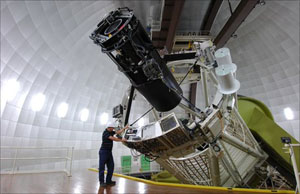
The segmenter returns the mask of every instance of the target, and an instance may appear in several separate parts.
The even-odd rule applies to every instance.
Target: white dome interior
[[[74,146],[74,154],[73,169],[94,167],[98,165],[98,150],[101,144],[101,135],[107,124],[100,122],[101,115],[106,113],[110,116],[107,122],[112,122],[112,108],[120,103],[125,92],[130,85],[129,81],[123,74],[119,72],[115,64],[90,40],[89,36],[104,14],[121,6],[127,6],[137,10],[137,14],[145,22],[152,1],[129,1],[125,2],[108,1],[1,1],[1,146],[33,147]],[[279,125],[299,141],[299,5],[299,1],[272,1],[266,1],[266,6],[257,6],[236,32],[238,38],[231,38],[225,46],[230,48],[233,61],[238,66],[237,79],[242,83],[238,94],[256,98],[266,104],[270,109]],[[227,3],[223,3],[212,28],[212,35],[217,35],[231,14]],[[141,98],[137,97],[130,119],[131,123],[142,114],[151,106]],[[19,168],[59,168],[65,163],[61,162],[41,162],[33,167],[30,162],[19,161]],[[130,150],[121,144],[115,143],[114,148],[115,164],[117,168],[121,165],[120,155],[130,155]],[[292,120],[288,120],[284,113],[284,108],[290,108],[294,116]],[[57,114],[57,110],[61,103],[65,103],[64,107],[65,113],[60,118]],[[194,21],[187,24],[181,24],[181,29],[185,30],[194,27]],[[85,121],[81,120],[81,112],[84,108],[89,111]],[[2,168],[10,168],[11,162],[1,161]],[[32,110],[32,98],[37,106]],[[239,1],[232,1],[233,8],[237,5]],[[3,156],[10,153],[2,152]],[[23,154],[38,154],[32,152]],[[149,120],[147,115],[145,122]],[[185,94],[189,92],[184,89]]]

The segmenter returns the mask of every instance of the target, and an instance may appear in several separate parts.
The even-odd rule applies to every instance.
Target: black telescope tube
[[[161,112],[169,111],[177,106],[181,100],[182,90],[167,67],[165,60],[162,59],[153,45],[148,35],[140,23],[136,18],[131,9],[124,7],[126,8],[120,8],[109,13],[105,18],[101,20],[96,29],[92,33],[90,37],[94,42],[102,48],[102,52],[106,53],[118,67],[120,71],[124,73],[129,79],[132,84],[149,102],[155,109]]]

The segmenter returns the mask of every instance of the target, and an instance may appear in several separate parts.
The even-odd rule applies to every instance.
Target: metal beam
[[[183,9],[184,4],[185,0],[175,0],[170,23],[168,30],[168,33],[166,41],[166,47],[169,52],[171,52],[173,47],[174,39],[177,26],[178,25],[180,16]]]
[[[196,95],[197,87],[197,83],[192,83],[190,84],[189,101],[194,105],[196,105]],[[192,115],[192,118],[195,119],[195,116]],[[190,108],[192,108],[191,105]]]
[[[212,25],[219,10],[223,1],[224,0],[211,0],[211,2],[207,11],[202,25],[200,30],[202,35],[209,35]]]
[[[190,86],[190,93],[189,98],[190,102],[194,105],[197,105],[195,104],[196,102],[196,93],[197,83],[191,83]]]
[[[232,34],[236,31],[241,24],[246,18],[254,8],[259,1],[260,0],[241,0],[238,6],[230,17],[225,25],[215,39],[214,42],[217,48],[223,47],[230,38]]]
[[[131,87],[129,97],[128,103],[127,106],[126,113],[125,117],[124,126],[128,124],[130,112],[131,112],[131,108],[134,92],[135,89],[132,85]]]
[[[161,30],[152,32],[152,40],[154,47],[158,48],[159,49],[163,49],[165,45],[168,34],[168,30],[169,28],[172,15],[173,11],[174,3],[172,0],[165,0],[164,2],[164,6],[162,15],[161,26]]]
[[[194,59],[196,54],[196,52],[192,52],[188,53],[184,53],[176,54],[172,54],[164,55],[164,60],[167,62],[181,60],[190,59]]]

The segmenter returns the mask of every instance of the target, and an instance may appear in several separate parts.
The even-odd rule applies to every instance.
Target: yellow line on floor
[[[157,182],[134,177],[120,174],[116,173],[113,173],[114,176],[120,177],[132,180],[146,183],[156,185],[162,186],[179,187],[184,188],[203,189],[211,190],[228,191],[244,192],[253,193],[268,193],[287,194],[295,194],[295,191],[283,190],[270,190],[258,189],[238,188],[219,187],[215,186],[207,186],[199,185],[181,184],[169,183]],[[99,172],[98,169],[93,168],[89,168],[88,170],[96,172]]]

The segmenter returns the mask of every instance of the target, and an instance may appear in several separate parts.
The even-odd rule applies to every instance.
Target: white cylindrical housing
[[[231,70],[232,68],[232,73],[235,73],[237,69],[237,68],[236,64],[232,63],[233,64],[227,65],[225,66],[230,66]]]
[[[234,71],[233,66],[227,65],[223,65],[216,68],[216,74],[218,78],[220,86],[219,91],[224,94],[230,94],[234,93],[240,88],[240,84],[239,81],[234,78],[233,71]]]
[[[230,50],[227,48],[222,48],[218,49],[215,53],[215,56],[218,66],[224,65],[228,65],[232,64],[232,58],[231,60]]]

